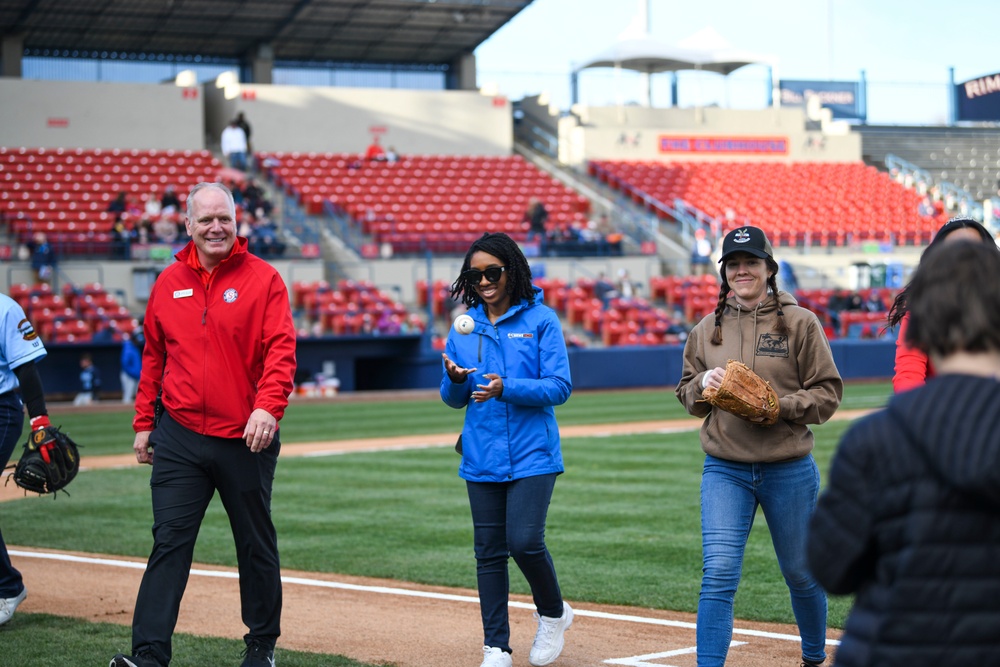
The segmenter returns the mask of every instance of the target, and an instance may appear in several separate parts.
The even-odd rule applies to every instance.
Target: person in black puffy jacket
[[[980,243],[962,241],[937,247],[921,261],[909,289],[910,320],[905,342],[929,355],[939,374],[921,387],[892,397],[886,408],[857,422],[845,433],[831,465],[828,487],[820,498],[809,529],[808,560],[815,577],[830,594],[856,594],[834,664],[841,667],[878,666],[1000,665],[1000,410],[1000,253]]]

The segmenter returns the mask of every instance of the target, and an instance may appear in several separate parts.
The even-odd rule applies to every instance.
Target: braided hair
[[[720,272],[721,285],[718,302],[715,311],[715,325],[713,335],[710,341],[713,345],[721,345],[723,341],[722,330],[722,318],[726,305],[727,298],[731,290],[726,275],[726,263],[724,259]],[[779,318],[777,326],[777,333],[787,335],[789,330],[784,319],[784,314],[778,296],[778,290],[776,277],[780,268],[773,258],[767,257],[764,262],[771,275],[767,279],[768,289],[777,302],[777,314]]]
[[[996,248],[996,243],[987,229],[980,223],[970,218],[956,217],[951,219],[944,225],[940,229],[923,252],[918,265],[923,262],[923,258],[934,248],[943,243],[947,236],[958,229],[969,228],[978,232],[984,244]],[[896,295],[887,317],[887,325],[883,330],[895,327],[901,321],[908,311],[909,283]]]
[[[530,266],[519,246],[506,233],[484,233],[482,237],[473,242],[464,259],[458,279],[451,285],[451,297],[455,299],[460,298],[462,303],[470,309],[479,305],[481,301],[475,284],[471,282],[464,276],[471,266],[471,259],[474,254],[481,251],[498,258],[504,264],[507,278],[505,291],[510,298],[511,305],[524,301],[531,303],[535,297]]]

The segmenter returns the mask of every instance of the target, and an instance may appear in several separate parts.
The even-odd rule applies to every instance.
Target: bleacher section
[[[138,326],[138,322],[127,307],[122,304],[98,282],[77,286],[67,282],[58,294],[46,283],[31,286],[22,283],[11,286],[10,296],[21,305],[44,343],[87,343],[92,341],[121,342],[124,333],[131,332]]]
[[[985,127],[930,127],[862,126],[854,130],[862,135],[863,158],[866,163],[884,169],[886,155],[892,154],[926,170],[939,181],[949,182],[967,191],[978,201],[997,195],[1000,169],[1000,129]]]
[[[272,181],[290,195],[295,196],[310,213],[320,214],[327,205],[345,212],[371,241],[371,247],[388,243],[396,255],[428,250],[438,253],[464,253],[472,242],[486,231],[504,231],[520,242],[526,241],[527,228],[523,218],[530,197],[538,197],[549,212],[548,227],[561,229],[588,221],[589,201],[518,156],[504,157],[421,156],[406,157],[394,163],[366,161],[354,154],[270,153],[257,155]]]
[[[589,165],[590,174],[633,199],[637,204],[650,206],[650,198],[670,209],[677,198],[722,223],[719,236],[738,226],[749,224],[765,228],[774,246],[840,246],[871,241],[896,245],[919,245],[928,243],[932,235],[947,219],[947,215],[923,216],[918,212],[921,196],[893,181],[888,175],[862,163],[644,162],[593,161]],[[650,208],[662,217],[666,215],[658,206]]]
[[[155,185],[161,192],[168,186],[174,186],[182,202],[191,187],[201,181],[214,181],[222,165],[209,151],[8,148],[0,147],[0,216],[18,243],[25,243],[34,232],[43,231],[61,254],[105,254],[109,251],[114,215],[107,212],[109,202],[121,191],[137,196],[146,195]]]
[[[425,328],[424,322],[418,314],[409,312],[405,306],[371,283],[342,280],[334,287],[325,281],[296,281],[291,290],[293,311],[299,323],[299,336],[350,335],[393,335],[403,333],[421,333]]]

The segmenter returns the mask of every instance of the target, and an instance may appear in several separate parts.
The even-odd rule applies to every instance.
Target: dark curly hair
[[[510,299],[512,305],[525,301],[531,303],[535,297],[530,266],[521,250],[514,240],[504,233],[485,233],[472,244],[464,259],[459,277],[451,287],[451,295],[453,299],[461,298],[461,302],[470,309],[482,303],[475,284],[470,283],[464,276],[471,266],[471,259],[474,253],[481,251],[498,258],[506,268],[506,292]]]
[[[928,246],[923,252],[919,263],[923,262],[924,257],[944,241],[949,234],[959,229],[968,228],[974,229],[980,236],[984,244],[994,249],[998,247],[989,231],[981,224],[973,219],[961,217],[954,217],[941,227]],[[896,326],[908,312],[909,284],[896,295],[887,317],[888,324],[883,331]]]

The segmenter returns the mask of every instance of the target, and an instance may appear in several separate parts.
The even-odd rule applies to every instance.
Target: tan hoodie
[[[716,316],[712,312],[698,323],[690,333],[685,346],[682,376],[674,392],[690,414],[706,418],[701,428],[702,450],[715,457],[738,462],[772,462],[796,459],[809,454],[813,447],[813,435],[807,424],[822,424],[833,415],[842,400],[843,382],[834,362],[828,340],[816,315],[807,309],[798,306],[794,297],[779,290],[777,300],[771,294],[752,311],[742,307],[732,298],[728,298],[722,319],[722,345],[711,344]],[[708,370],[725,366],[729,358],[741,361],[770,383],[779,396],[779,421],[771,427],[755,425],[703,402],[702,381]],[[781,304],[788,335],[778,334],[777,302]]]

